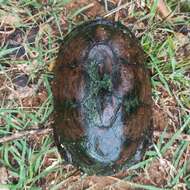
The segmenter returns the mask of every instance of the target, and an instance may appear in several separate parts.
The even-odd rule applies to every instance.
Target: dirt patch
[[[39,91],[35,93],[30,96],[25,97],[21,100],[22,102],[23,107],[32,107],[30,108],[36,107],[40,107],[45,100],[47,100],[48,95],[46,89],[42,88],[38,90]]]
[[[156,160],[152,162],[144,172],[139,175],[141,176],[135,177],[134,182],[141,184],[149,184],[153,185],[157,187],[165,187],[166,183],[167,185],[168,175],[169,177],[168,170],[168,166],[167,161],[161,160]]]

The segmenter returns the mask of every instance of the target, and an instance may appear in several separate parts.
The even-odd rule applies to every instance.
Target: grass
[[[48,69],[55,60],[59,46],[65,34],[72,29],[73,26],[88,18],[85,11],[90,9],[93,12],[94,7],[87,1],[79,7],[69,8],[69,1],[50,1],[46,4],[42,1],[31,1],[27,0],[19,1],[6,1],[0,0],[0,31],[5,31],[0,33],[0,137],[3,137],[21,131],[41,127],[51,126],[51,115],[53,108],[51,86],[52,74]],[[189,34],[184,34],[177,32],[177,27],[190,27],[190,17],[184,13],[177,14],[177,6],[181,6],[175,2],[177,1],[169,0],[167,2],[171,9],[176,11],[174,15],[174,19],[170,21],[164,21],[158,18],[156,11],[157,0],[152,6],[147,0],[147,8],[142,7],[138,9],[137,1],[130,4],[126,8],[130,17],[136,20],[131,27],[128,18],[120,16],[119,20],[131,28],[138,37],[148,58],[147,62],[152,74],[151,78],[153,98],[155,107],[167,117],[167,123],[162,123],[163,130],[161,130],[159,138],[155,137],[153,146],[146,153],[143,161],[130,167],[128,174],[122,181],[127,183],[131,181],[135,187],[142,189],[178,189],[182,188],[186,189],[190,188],[190,142],[185,140],[176,140],[183,133],[190,135],[190,72],[190,54],[184,52],[187,45],[190,45]],[[16,140],[0,144],[0,172],[2,176],[7,176],[4,181],[0,175],[0,188],[17,189],[63,189],[70,177],[74,175],[75,169],[69,169],[64,166],[64,162],[60,157],[53,141],[52,134],[41,136],[34,136]],[[7,29],[3,28],[5,26],[13,29],[19,29],[23,31],[21,46],[24,47],[27,55],[23,57],[18,56],[19,47],[15,47],[9,48],[8,44],[9,42]],[[15,86],[13,80],[16,75],[24,73],[29,76],[28,88],[24,91],[20,91]],[[32,43],[27,41],[27,35],[34,27],[39,28]],[[174,135],[170,138],[166,140],[165,135],[169,131]],[[2,173],[4,167],[7,171]],[[156,119],[161,116],[155,115]],[[154,130],[158,130],[156,125]]]

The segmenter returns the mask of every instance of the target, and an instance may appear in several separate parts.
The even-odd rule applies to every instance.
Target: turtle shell
[[[55,117],[54,137],[59,149],[65,160],[71,162],[89,174],[111,174],[141,159],[148,142],[151,138],[152,132],[152,128],[151,105],[152,101],[151,96],[151,88],[149,75],[144,63],[144,53],[137,40],[131,32],[121,23],[108,21],[103,19],[99,19],[93,21],[87,22],[78,26],[66,36],[60,48],[55,68],[55,79],[53,83],[53,92],[56,112]]]

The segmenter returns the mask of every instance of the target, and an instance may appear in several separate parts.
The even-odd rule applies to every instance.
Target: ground
[[[151,190],[164,189],[190,189],[190,14],[189,0],[166,0],[168,8],[165,13],[162,6],[158,6],[158,1],[141,1],[91,0],[72,1],[66,0],[51,1],[43,0],[30,1],[26,0],[21,1],[13,0],[8,1],[0,0],[0,129],[0,189],[82,189],[147,189]],[[92,19],[98,16],[113,20],[118,20],[128,27],[138,38],[147,56],[147,64],[150,70],[152,87],[154,127],[153,145],[148,149],[142,161],[116,176],[98,177],[97,176],[89,177],[70,165],[65,165],[55,146],[51,129],[41,133],[37,130],[51,128],[53,121],[53,99],[51,89],[51,82],[53,78],[52,69],[60,45],[65,35],[75,26],[82,22]],[[22,138],[17,135],[29,130],[37,131],[29,135],[24,134]],[[169,13],[171,13],[168,17],[164,17]],[[11,138],[3,138],[11,136]]]

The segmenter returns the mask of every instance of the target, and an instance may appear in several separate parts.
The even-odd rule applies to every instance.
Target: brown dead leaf
[[[4,15],[0,17],[0,22],[1,24],[0,25],[4,25],[2,24],[13,26],[19,25],[21,21],[19,17],[15,15],[13,15],[9,13],[5,13]]]
[[[0,167],[0,184],[5,184],[3,185],[7,184],[8,178],[8,173],[6,168],[4,167]],[[0,190],[9,190],[9,188],[5,187],[1,187]]]
[[[35,93],[36,89],[31,87],[26,86],[26,87],[17,88],[17,90],[13,90],[12,88],[12,92],[8,97],[8,99],[22,99],[24,98],[33,96]]]
[[[166,1],[162,0],[158,0],[157,9],[160,14],[161,17],[165,19],[166,18],[169,20],[171,17],[172,16],[171,11],[168,6],[167,7]],[[155,3],[153,2],[155,1],[151,0],[152,3]]]
[[[155,130],[159,131],[163,131],[164,129],[168,127],[168,118],[165,112],[159,108],[158,107],[154,107],[153,110],[153,121]]]

